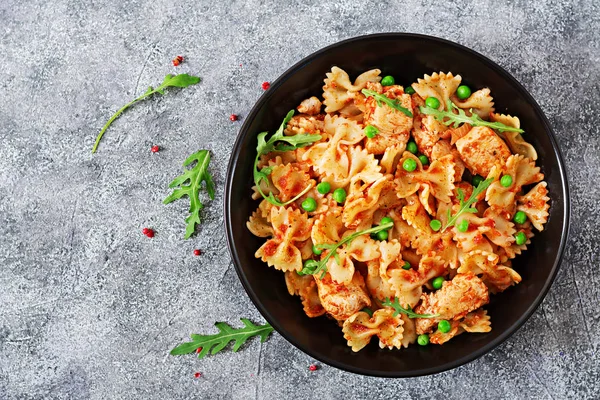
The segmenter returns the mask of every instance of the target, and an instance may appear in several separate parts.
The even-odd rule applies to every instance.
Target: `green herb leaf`
[[[452,216],[450,210],[448,210],[448,221],[446,225],[442,230],[443,233],[448,227],[454,226],[457,221],[458,217],[462,214],[466,212],[472,213],[476,213],[478,210],[470,205],[474,204],[477,200],[477,197],[483,192],[487,189],[494,179],[490,178],[481,182],[480,182],[478,186],[474,189],[472,194],[468,200],[464,203],[464,194],[461,189],[457,189],[457,197],[460,201],[460,208],[456,215]]]
[[[376,233],[380,231],[387,230],[393,227],[393,222],[389,222],[366,230],[356,232],[344,238],[339,242],[335,244],[319,244],[315,246],[321,250],[328,250],[326,254],[318,262],[316,269],[304,267],[301,271],[303,275],[321,273],[321,279],[324,277],[327,271],[327,262],[333,255],[337,264],[341,266],[341,261],[337,252],[337,249],[343,245],[349,243],[353,240],[362,235]]]
[[[381,107],[383,102],[388,105],[388,106],[401,112],[410,117],[414,117],[410,110],[402,106],[400,100],[396,99],[391,99],[384,95],[380,94],[375,91],[364,89],[362,89],[362,93],[367,97],[373,97],[376,101],[378,106]]]
[[[170,355],[179,355],[192,353],[202,347],[197,357],[201,359],[209,353],[214,355],[224,349],[230,342],[234,341],[232,351],[237,352],[244,343],[250,338],[259,335],[263,343],[273,331],[273,327],[267,323],[263,325],[256,325],[246,318],[240,318],[244,325],[243,328],[236,329],[223,322],[218,322],[214,325],[219,329],[219,333],[211,335],[205,335],[191,334],[192,342],[182,343],[171,350]]]
[[[208,150],[201,150],[189,156],[184,162],[182,166],[186,167],[195,162],[195,166],[190,169],[184,169],[184,173],[175,179],[169,184],[169,188],[174,188],[173,192],[162,202],[168,204],[184,196],[188,196],[190,200],[189,216],[186,219],[186,231],[185,238],[188,239],[195,231],[196,225],[200,223],[200,212],[204,207],[199,198],[199,194],[203,181],[205,184],[206,190],[211,200],[214,200],[215,188],[212,177],[208,171],[208,167],[210,160],[210,154]]]
[[[439,316],[439,314],[418,314],[413,312],[411,308],[404,308],[400,305],[399,301],[396,297],[392,303],[387,296],[382,304],[384,306],[393,308],[395,311],[393,315],[394,317],[401,313],[406,315],[410,318],[434,318]]]
[[[291,136],[286,136],[283,134],[285,127],[294,115],[294,110],[290,110],[284,119],[278,130],[266,141],[267,132],[262,132],[257,135],[257,155],[255,159],[253,170],[254,182],[263,198],[267,199],[268,201],[277,206],[285,206],[295,201],[304,195],[312,188],[309,184],[303,191],[292,199],[284,203],[279,200],[271,193],[267,196],[262,190],[260,186],[261,181],[269,182],[268,175],[272,172],[271,168],[266,167],[260,170],[258,169],[258,165],[261,155],[265,155],[273,151],[292,151],[298,148],[309,145],[321,139],[321,135],[299,134]]]
[[[173,75],[169,74],[165,76],[165,77],[161,85],[154,89],[150,86],[144,94],[133,100],[122,107],[114,114],[111,117],[106,123],[97,136],[95,143],[92,149],[92,153],[95,153],[104,134],[110,125],[127,109],[138,102],[143,100],[156,93],[164,94],[164,89],[168,87],[176,87],[183,88],[200,83],[200,78],[186,74]]]
[[[466,115],[465,111],[458,107],[448,98],[447,105],[447,110],[449,111],[439,110],[425,106],[421,106],[420,109],[421,113],[434,116],[434,118],[448,126],[452,125],[456,128],[462,123],[468,123],[473,126],[485,126],[499,131],[500,132],[510,131],[522,133],[524,132],[522,129],[511,127],[499,122],[493,122],[485,121],[470,109],[471,115],[470,117]],[[455,114],[452,110],[457,110],[458,114]]]

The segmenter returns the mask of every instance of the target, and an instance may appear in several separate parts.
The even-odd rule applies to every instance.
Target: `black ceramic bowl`
[[[388,377],[408,377],[436,373],[459,366],[475,359],[492,350],[512,334],[531,316],[546,294],[557,272],[566,242],[569,222],[569,199],[564,164],[551,128],[541,109],[528,92],[507,72],[489,59],[465,47],[445,40],[421,35],[392,33],[357,37],[327,47],[305,58],[283,74],[260,99],[248,115],[235,143],[228,169],[225,198],[225,219],[228,243],[238,275],[253,302],[268,322],[291,343],[314,358],[338,368],[361,374]],[[443,71],[461,75],[465,83],[475,90],[484,87],[491,89],[497,111],[517,115],[520,119],[526,138],[536,149],[539,156],[537,163],[545,175],[551,200],[550,217],[544,231],[537,234],[526,252],[514,260],[514,266],[523,279],[521,283],[492,298],[487,308],[491,318],[493,330],[485,334],[462,334],[444,345],[423,347],[414,345],[402,350],[380,350],[376,340],[359,352],[353,353],[346,343],[340,328],[331,320],[324,317],[311,319],[304,314],[298,297],[291,297],[286,290],[283,273],[270,267],[253,256],[265,239],[255,238],[246,227],[246,221],[259,202],[251,200],[252,172],[258,133],[267,130],[274,133],[288,111],[295,108],[302,100],[312,95],[321,96],[324,77],[333,65],[346,70],[352,78],[369,69],[380,68],[383,75],[393,75],[399,84],[409,84],[427,73]]]

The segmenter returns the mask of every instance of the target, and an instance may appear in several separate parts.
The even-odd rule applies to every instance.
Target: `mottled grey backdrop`
[[[231,399],[462,398],[599,398],[600,294],[598,228],[600,216],[599,48],[600,10],[597,1],[519,1],[504,5],[488,0],[445,2],[443,6],[421,1],[249,1],[156,1],[1,0],[0,5],[0,399],[124,399],[217,398]],[[436,376],[399,380],[368,378],[326,367],[310,373],[311,359],[276,334],[262,345],[255,339],[238,354],[227,352],[205,359],[168,356],[168,351],[191,332],[210,332],[214,320],[236,323],[240,315],[263,321],[244,292],[232,266],[224,239],[222,200],[226,166],[240,122],[229,122],[231,112],[244,116],[262,93],[260,82],[274,80],[292,64],[324,46],[356,35],[390,31],[427,33],[456,41],[483,53],[511,72],[537,99],[555,129],[568,164],[573,207],[570,243],[560,273],[541,307],[521,330],[493,352],[470,364]],[[214,157],[211,167],[217,186],[217,197],[208,207],[200,233],[190,241],[183,240],[185,202],[162,206],[169,181],[176,176],[186,155],[200,148],[210,148]],[[174,72],[191,72],[204,78],[199,86],[150,101],[131,110],[112,126],[96,156],[89,154],[95,135],[110,114],[128,100]],[[178,53],[187,57],[184,65],[175,70],[170,61]],[[156,238],[148,239],[140,233],[145,225],[156,229]],[[157,155],[148,151],[154,143],[163,148]],[[204,250],[201,257],[192,256],[194,247]]]

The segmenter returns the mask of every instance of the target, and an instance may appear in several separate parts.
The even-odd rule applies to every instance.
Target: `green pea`
[[[430,108],[437,109],[440,107],[440,102],[437,98],[433,97],[428,97],[425,101],[425,105]]]
[[[500,180],[500,182],[502,186],[507,188],[511,186],[513,182],[513,180],[511,176],[509,175],[503,175]]]
[[[459,232],[465,232],[468,230],[469,226],[469,221],[464,219],[458,224],[457,228]]]
[[[369,138],[374,138],[377,134],[380,131],[375,126],[369,125],[365,127],[364,131],[365,135]]]
[[[468,86],[464,85],[460,85],[457,89],[456,94],[459,99],[463,100],[468,98],[471,94],[471,90]]]
[[[407,143],[406,150],[414,154],[415,154],[418,152],[418,148],[416,143],[413,141],[411,141]]]
[[[434,219],[430,221],[430,226],[432,230],[436,231],[440,230],[442,225],[440,220]]]
[[[412,269],[411,268],[411,264],[407,261],[405,261],[404,265],[401,267],[406,270]]]
[[[322,182],[317,185],[317,191],[321,194],[325,195],[326,194],[331,190],[331,186],[330,183],[326,182]]]
[[[519,231],[515,236],[515,243],[520,246],[525,244],[527,240],[527,237],[523,231]]]
[[[518,224],[524,224],[527,220],[527,215],[522,211],[517,211],[513,218],[513,221]]]
[[[387,75],[389,76],[385,76],[381,81],[381,85],[384,86],[390,86],[395,84],[395,79],[391,76]]]
[[[407,94],[411,95],[415,93],[415,90],[411,87],[413,86],[406,86],[408,87],[404,88],[404,92]]]
[[[426,334],[420,334],[417,339],[417,343],[422,346],[427,346],[429,343],[429,336]]]
[[[408,172],[412,172],[413,171],[417,168],[417,164],[415,160],[411,158],[409,158],[405,160],[402,165],[404,170]]]
[[[474,175],[472,178],[472,185],[475,187],[479,186],[480,183],[484,181],[484,179],[482,176],[478,175]]]
[[[377,233],[377,239],[381,241],[387,240],[389,235],[388,232],[389,231],[383,230],[378,232]]]
[[[444,333],[448,333],[451,329],[451,325],[449,321],[445,320],[442,320],[438,322],[438,326],[437,328],[440,332]]]
[[[442,288],[443,284],[445,280],[444,277],[440,276],[438,277],[437,277],[432,280],[432,284],[433,288],[437,290],[441,288]]]
[[[337,188],[339,189],[335,189],[332,195],[333,199],[340,204],[344,203],[347,195],[345,190],[342,188]]]
[[[426,165],[429,164],[429,160],[427,156],[425,155],[419,155],[418,157],[422,164],[422,165]]]
[[[301,205],[304,210],[308,212],[312,212],[316,210],[317,206],[317,203],[315,199],[311,197],[308,197],[303,201]]]
[[[315,245],[313,245],[312,248],[312,252],[316,255],[321,255],[323,251],[324,250],[320,249]]]
[[[387,223],[392,223],[394,222],[392,218],[385,216],[387,217],[383,217],[380,222],[380,225],[389,224]]]

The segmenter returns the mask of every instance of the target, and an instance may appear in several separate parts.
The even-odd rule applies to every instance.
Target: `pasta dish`
[[[439,72],[428,75],[403,88],[392,76],[382,77],[379,69],[368,70],[352,81],[345,71],[335,66],[326,75],[321,99],[315,96],[306,99],[287,115],[278,131],[269,136],[268,132],[259,133],[252,198],[261,201],[246,223],[250,232],[266,241],[254,254],[269,266],[283,272],[290,295],[298,296],[308,318],[327,316],[339,325],[351,350],[359,351],[375,337],[381,348],[400,349],[414,343],[421,345],[442,344],[462,333],[483,333],[491,331],[491,320],[485,309],[491,296],[521,282],[521,277],[512,265],[512,260],[528,248],[535,231],[542,231],[548,218],[549,200],[543,174],[536,165],[537,151],[527,142],[518,117],[496,113],[490,88],[470,89],[457,74]]]

